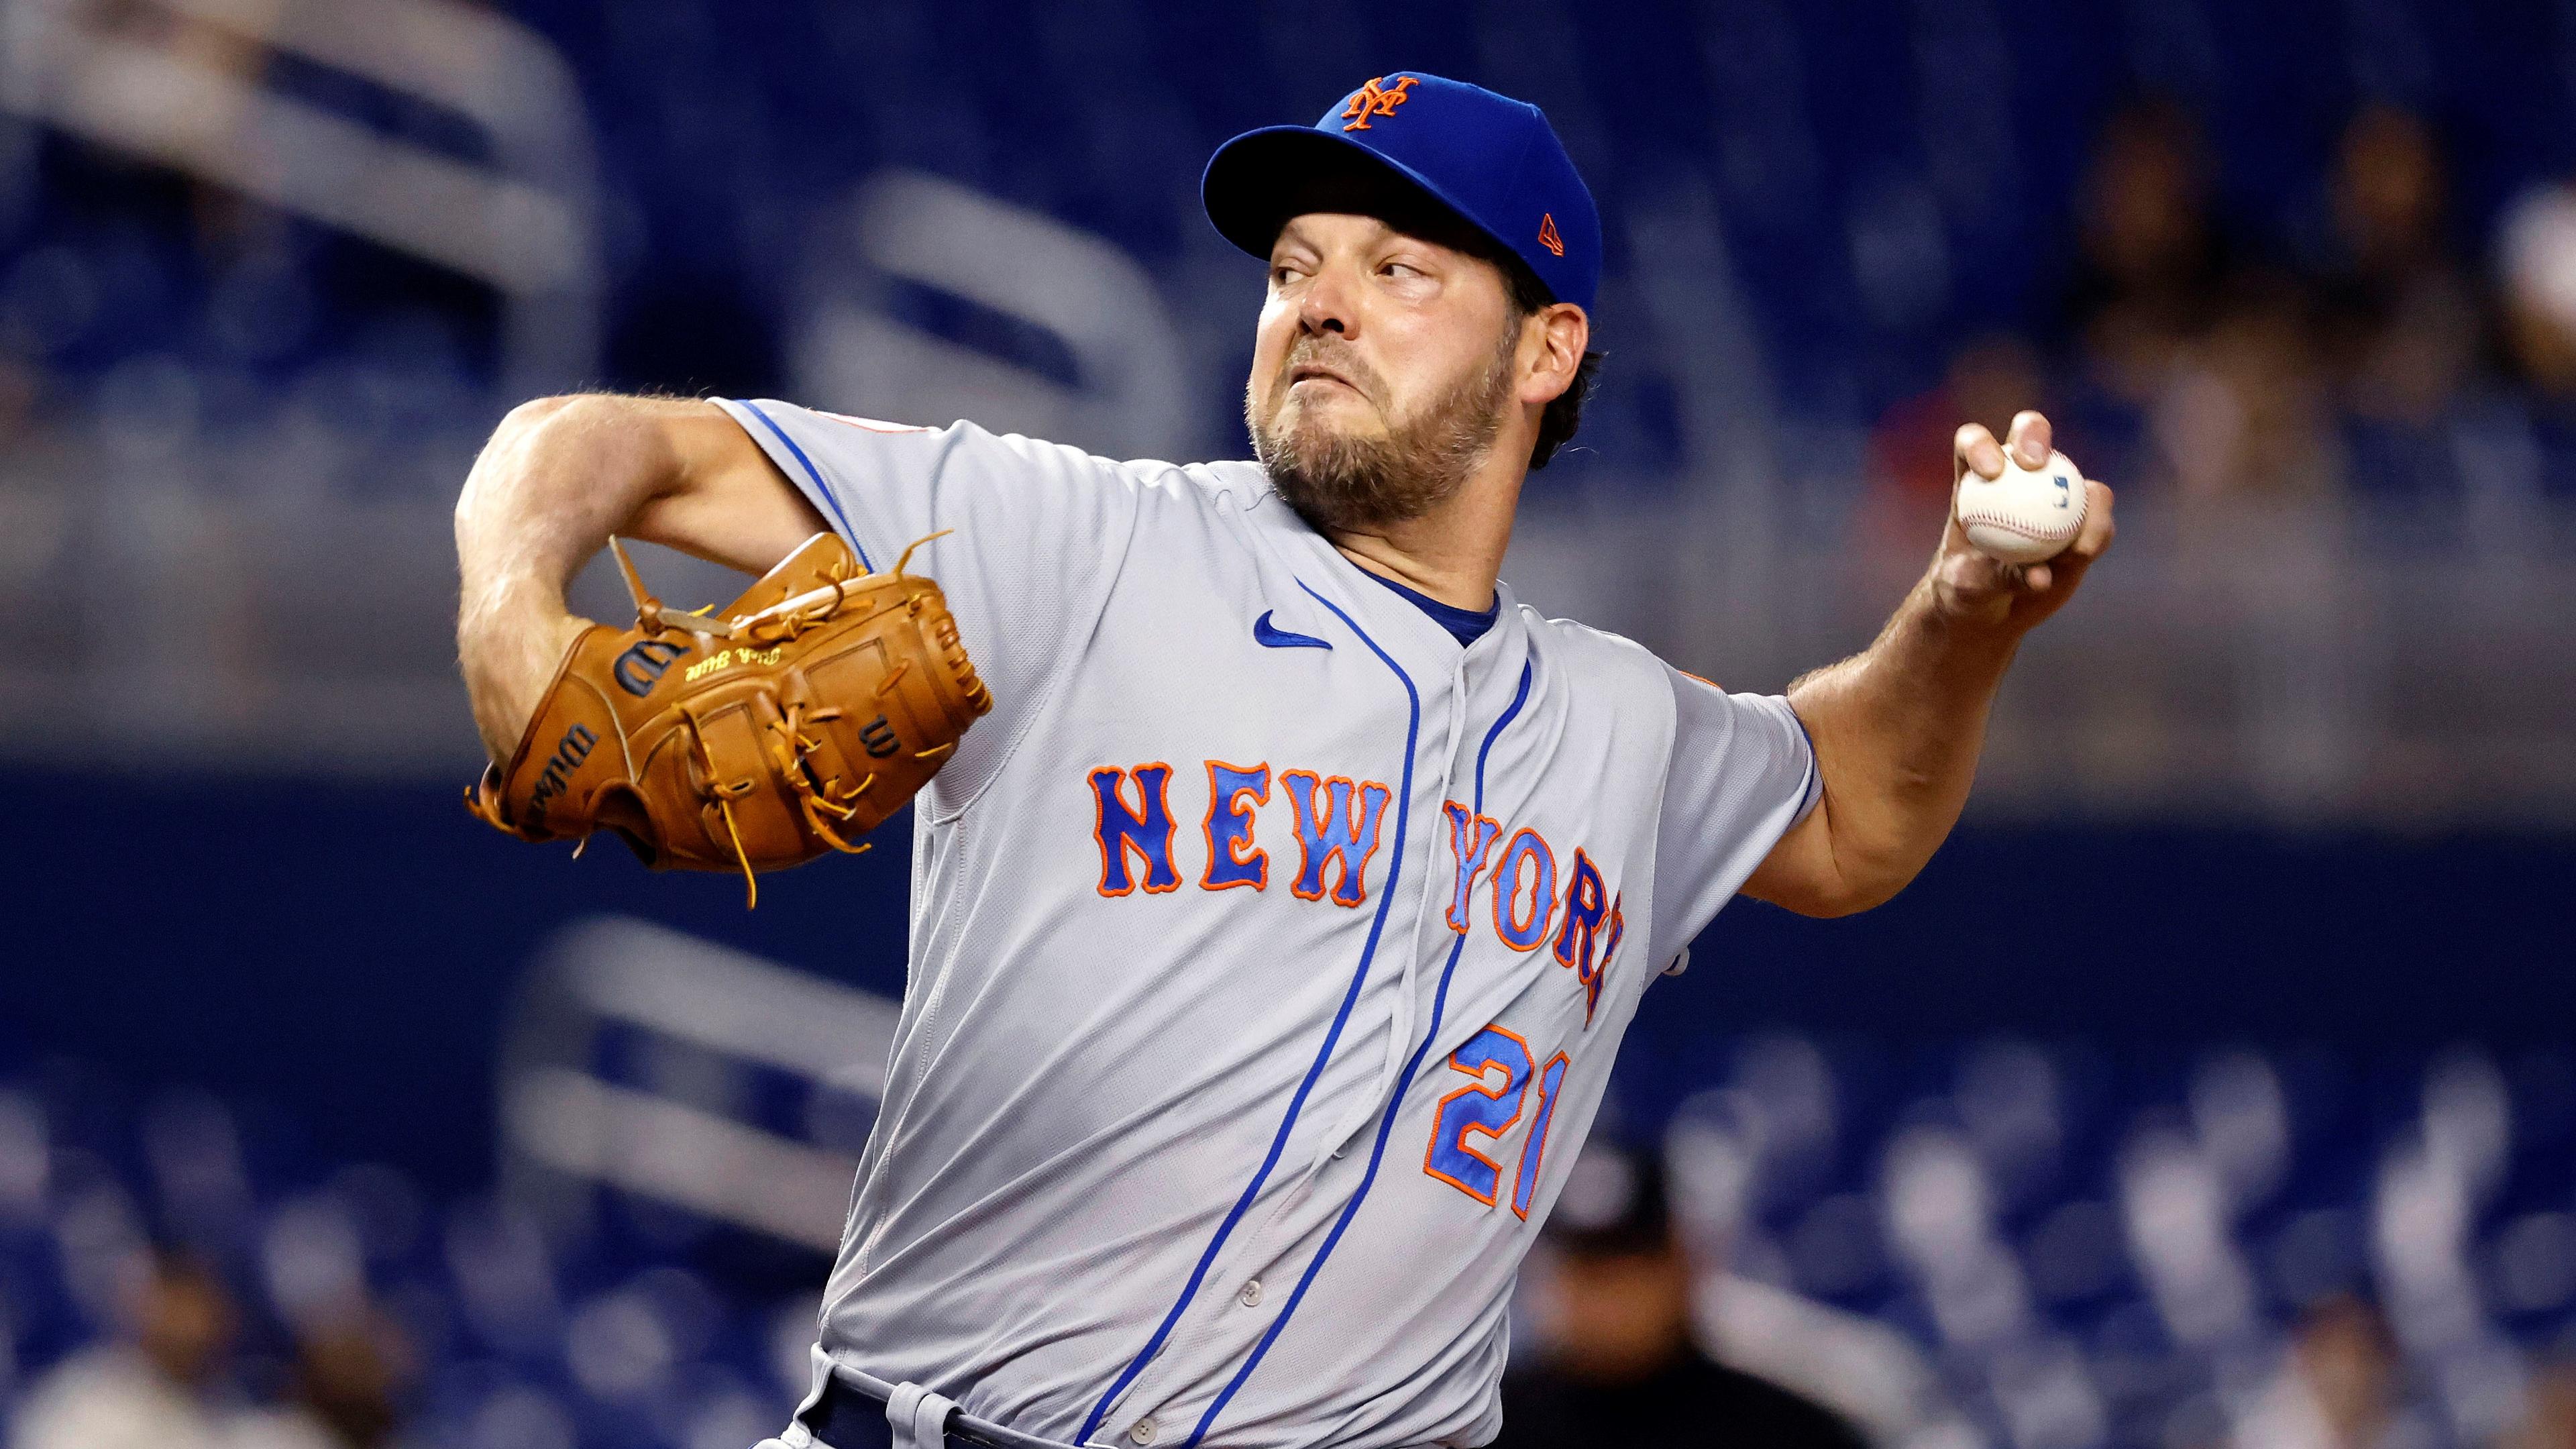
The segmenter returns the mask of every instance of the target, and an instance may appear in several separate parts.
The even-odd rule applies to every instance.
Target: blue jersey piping
[[[1381,1121],[1364,1178],[1276,1319],[1229,1383],[1209,1407],[1181,1449],[1196,1449],[1215,1419],[1248,1378],[1289,1321],[1373,1186],[1394,1121],[1410,1084],[1442,1023],[1447,993],[1467,937],[1461,933],[1445,963],[1435,997],[1434,1009],[1424,1038],[1406,1064]],[[1524,707],[1532,681],[1532,665],[1525,661],[1515,698],[1489,730],[1478,751],[1473,808],[1481,816],[1487,755],[1502,732]]]
[[[1811,732],[1792,704],[1790,711],[1800,730],[1807,747],[1808,754],[1806,775],[1802,782],[1800,793],[1800,803],[1795,819],[1801,822],[1810,814],[1821,796],[1822,788],[1820,756],[1816,749]]]
[[[754,403],[743,400],[733,400],[767,427],[790,452],[812,480],[814,493],[830,511],[839,524],[842,534],[850,543],[864,569],[874,573],[873,566],[834,493],[823,481],[816,466],[804,451],[780,425]]]
[[[1214,1260],[1279,1161],[1307,1097],[1330,1058],[1366,980],[1399,882],[1403,862],[1421,710],[1418,689],[1403,668],[1343,611],[1299,579],[1299,586],[1342,620],[1403,683],[1409,702],[1408,726],[1393,858],[1364,949],[1345,997],[1311,1067],[1294,1094],[1265,1159],[1212,1238],[1171,1309],[1148,1342],[1104,1394],[1074,1438],[1086,1442],[1105,1419],[1117,1399],[1161,1349],[1181,1316],[1202,1286]]]

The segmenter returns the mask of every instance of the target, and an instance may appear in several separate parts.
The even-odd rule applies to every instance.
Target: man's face
[[[1514,398],[1514,376],[1521,332],[1501,270],[1488,260],[1399,230],[1372,215],[1314,211],[1291,218],[1275,243],[1246,400],[1246,419],[1257,453],[1284,498],[1318,528],[1368,531],[1421,516],[1454,494],[1486,455]]]

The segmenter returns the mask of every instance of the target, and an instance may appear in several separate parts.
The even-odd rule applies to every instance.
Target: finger
[[[2092,558],[2078,556],[2070,552],[2059,556],[2053,563],[2054,598],[2060,602],[2072,597],[2081,587],[2094,561]]]
[[[2053,429],[2044,415],[2034,410],[2024,410],[2015,415],[2007,432],[2011,454],[2026,468],[2037,468],[2046,464],[2053,445]]]
[[[1970,423],[1961,426],[1954,435],[1954,461],[1961,470],[1972,468],[1982,477],[1990,480],[1999,477],[2004,469],[2004,459],[2002,451],[1987,428],[1980,424]]]
[[[2076,539],[2069,550],[2079,557],[2089,560],[2100,555],[2110,544],[2116,532],[2113,491],[2108,485],[2095,481],[2088,481],[2085,514]]]
[[[2024,591],[2035,594],[2045,594],[2053,583],[2053,572],[2050,564],[2045,561],[2025,566],[2021,571],[2019,585]]]
[[[2098,538],[2090,532],[2092,517],[2088,504],[2087,531],[2080,533],[2078,541],[2053,559],[2057,591],[2062,595],[2072,595],[2108,543],[2109,530],[2106,526]]]

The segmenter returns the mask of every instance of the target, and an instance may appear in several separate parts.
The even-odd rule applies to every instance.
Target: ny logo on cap
[[[1542,222],[1538,232],[1538,242],[1557,257],[1564,257],[1565,247],[1560,234],[1553,220],[1552,213],[1543,213]]]
[[[1369,117],[1373,115],[1392,118],[1397,107],[1407,99],[1408,88],[1417,81],[1415,77],[1400,76],[1392,89],[1381,89],[1382,77],[1372,77],[1354,94],[1348,106],[1340,115],[1349,122],[1343,129],[1347,131],[1370,129]]]

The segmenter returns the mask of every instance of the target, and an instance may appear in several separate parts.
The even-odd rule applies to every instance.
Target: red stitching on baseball
[[[2038,531],[2009,518],[1981,513],[1961,513],[1958,518],[1963,527],[1972,523],[1989,524],[2037,541],[2053,541],[2060,538],[2072,538],[2080,527],[2080,519],[2062,532]]]

